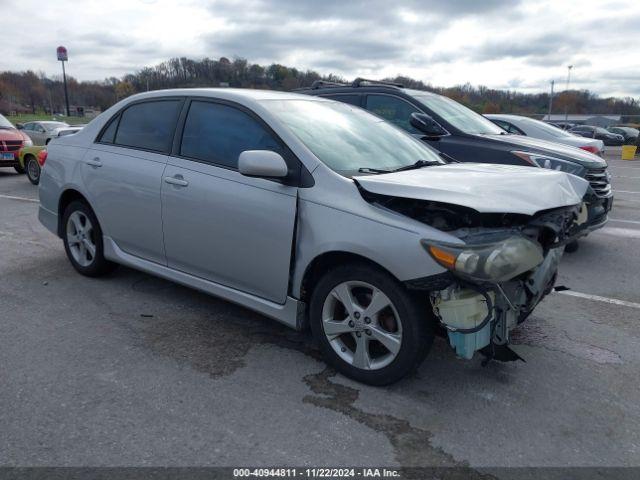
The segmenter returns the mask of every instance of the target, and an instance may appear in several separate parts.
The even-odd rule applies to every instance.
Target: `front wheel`
[[[371,385],[384,385],[396,382],[417,368],[428,352],[434,339],[434,319],[425,302],[414,297],[392,276],[382,271],[364,264],[353,264],[338,267],[327,272],[320,280],[313,291],[310,304],[310,321],[313,334],[327,362],[337,370],[352,379]]]
[[[25,163],[26,175],[30,182],[34,185],[38,185],[40,177],[41,172],[41,168],[37,160],[33,155],[30,155],[26,158]]]
[[[113,270],[116,265],[105,259],[101,228],[95,215],[91,208],[84,201],[72,201],[65,210],[63,217],[63,241],[67,255],[74,268],[83,275],[93,277],[101,276]]]

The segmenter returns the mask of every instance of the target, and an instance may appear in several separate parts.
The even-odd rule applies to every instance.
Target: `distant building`
[[[550,115],[545,115],[543,118],[544,121],[559,122],[567,122],[571,123],[605,127],[621,123],[622,119],[620,114],[570,114],[566,117],[565,114],[554,114]]]
[[[70,116],[85,117],[91,119],[95,117],[101,113],[101,111],[99,108],[87,106],[82,106],[70,105]]]

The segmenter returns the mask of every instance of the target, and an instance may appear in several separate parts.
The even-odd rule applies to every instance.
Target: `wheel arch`
[[[60,197],[58,204],[58,236],[62,237],[62,229],[64,228],[62,220],[65,210],[70,203],[77,200],[82,201],[88,205],[90,209],[92,207],[86,197],[80,192],[73,188],[69,188],[64,191]]]
[[[314,287],[322,275],[329,269],[335,266],[350,263],[358,263],[368,265],[389,275],[397,280],[396,276],[382,265],[360,254],[342,250],[333,250],[324,252],[316,256],[307,266],[303,275],[300,287],[300,299],[306,303],[309,301]]]

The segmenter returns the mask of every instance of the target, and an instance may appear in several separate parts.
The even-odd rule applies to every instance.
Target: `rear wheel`
[[[72,201],[65,210],[63,218],[63,240],[67,255],[74,268],[83,275],[93,277],[101,276],[113,270],[116,265],[104,258],[104,252],[101,228],[95,215],[89,206],[84,201]]]
[[[427,313],[426,303],[415,298],[392,276],[382,271],[364,264],[353,264],[338,267],[326,273],[314,288],[310,304],[310,321],[313,334],[327,362],[343,374],[358,381],[373,385],[384,385],[396,382],[417,368],[430,349],[434,336],[434,325],[433,316]]]
[[[35,185],[38,185],[40,177],[41,168],[35,156],[31,155],[28,155],[25,160],[25,166],[26,174],[30,182]]]

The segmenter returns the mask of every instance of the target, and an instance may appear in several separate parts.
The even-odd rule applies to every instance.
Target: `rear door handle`
[[[182,176],[175,176],[173,177],[164,177],[164,179],[165,183],[166,183],[178,186],[185,187],[189,185],[188,181],[184,180]]]
[[[94,167],[100,167],[103,165],[99,158],[97,157],[96,157],[91,160],[86,161],[86,164],[91,166]]]

